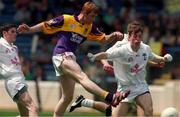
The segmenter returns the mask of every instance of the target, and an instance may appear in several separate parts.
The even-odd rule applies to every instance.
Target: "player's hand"
[[[92,53],[88,53],[87,56],[91,62],[94,62],[95,57],[94,56]]]
[[[119,32],[114,32],[111,34],[111,38],[116,39],[120,41],[123,39],[123,33]]]
[[[164,68],[165,64],[165,63],[166,62],[162,61],[158,63],[157,66],[157,67],[162,68]]]
[[[129,90],[125,92],[119,92],[117,91],[113,96],[113,100],[111,104],[113,107],[117,107],[115,106],[119,105],[120,101],[121,101],[126,98],[127,98],[130,93],[130,90]]]
[[[114,75],[114,70],[112,65],[108,64],[104,64],[103,67],[104,71],[105,71],[110,75]]]
[[[166,62],[170,62],[174,59],[173,58],[170,54],[166,54],[165,56],[164,54],[164,61]]]
[[[156,67],[160,68],[164,68],[165,64],[165,61],[164,60],[157,62],[152,62],[152,60],[150,65]]]
[[[22,24],[18,26],[17,31],[20,33],[28,33],[26,32],[30,31],[30,27],[26,24]]]

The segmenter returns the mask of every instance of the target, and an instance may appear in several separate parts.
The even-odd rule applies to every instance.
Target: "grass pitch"
[[[95,117],[95,116],[99,117],[103,117],[104,116],[105,117],[103,113],[74,113],[76,112],[68,113],[69,112],[65,113],[65,115],[63,116],[72,117],[70,116],[75,117],[81,117],[79,116],[83,117],[81,116],[91,117]],[[15,117],[19,115],[20,114],[16,111],[1,110],[0,111],[0,117]],[[53,113],[51,112],[40,112],[39,115],[39,117],[52,117],[53,115]]]

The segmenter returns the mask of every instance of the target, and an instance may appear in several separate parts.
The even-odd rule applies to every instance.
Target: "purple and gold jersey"
[[[97,27],[93,24],[88,24],[90,25],[84,24],[84,25],[80,23],[77,16],[69,15],[62,15],[60,16],[55,18],[49,21],[45,22],[43,22],[43,32],[49,34],[51,34],[56,33],[59,40],[58,41],[56,46],[54,50],[54,55],[59,54],[66,52],[72,52],[74,53],[78,46],[86,40],[99,41],[103,41],[105,34],[99,31]]]

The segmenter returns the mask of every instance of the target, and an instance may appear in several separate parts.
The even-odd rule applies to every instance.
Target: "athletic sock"
[[[81,102],[81,106],[88,107],[93,107],[94,103],[94,101],[89,99],[85,99]]]
[[[109,103],[111,103],[113,99],[113,93],[111,93],[109,92],[106,97],[105,100],[106,101]]]

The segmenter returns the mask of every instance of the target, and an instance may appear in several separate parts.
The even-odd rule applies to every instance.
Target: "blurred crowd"
[[[114,31],[120,31],[126,33],[127,22],[137,19],[141,19],[144,23],[145,27],[144,34],[144,42],[150,45],[152,49],[156,54],[163,55],[168,52],[172,54],[175,59],[173,63],[169,64],[168,63],[169,69],[164,70],[158,69],[160,68],[149,67],[148,83],[153,83],[154,78],[159,78],[165,73],[167,78],[169,74],[170,79],[180,79],[180,17],[180,11],[170,13],[166,8],[167,5],[164,0],[91,0],[96,3],[99,7],[101,11],[95,22],[98,26],[100,30],[108,34]],[[65,13],[70,14],[77,14],[80,10],[83,4],[87,0],[14,0],[0,0],[0,16],[7,16],[12,15],[10,21],[17,24],[24,23],[22,22],[32,25],[52,18]],[[23,70],[27,79],[30,80],[37,78],[40,80],[56,80],[52,65],[51,59],[53,48],[57,41],[56,37],[53,35],[49,35],[37,34],[32,37],[32,43],[30,57],[21,56],[23,65]],[[78,60],[82,66],[95,82],[100,83],[106,81],[101,79],[105,79],[109,82],[113,82],[112,78],[108,78],[113,76],[107,74],[101,69],[99,69],[103,66],[99,63],[90,63],[85,56],[88,51],[95,53],[107,49],[110,45],[103,46],[98,44],[94,42],[88,42],[81,46],[77,52],[79,56]],[[4,22],[0,20],[0,23],[6,23]]]

